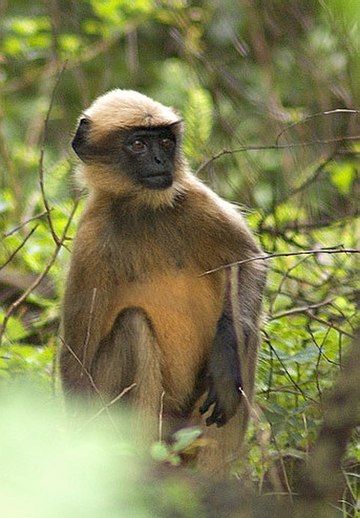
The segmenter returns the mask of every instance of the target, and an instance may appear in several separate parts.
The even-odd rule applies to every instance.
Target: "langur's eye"
[[[130,144],[130,148],[133,152],[138,153],[144,152],[146,149],[146,144],[141,140],[135,140]]]
[[[175,144],[173,140],[165,137],[160,139],[160,145],[166,149],[171,149],[173,148]]]

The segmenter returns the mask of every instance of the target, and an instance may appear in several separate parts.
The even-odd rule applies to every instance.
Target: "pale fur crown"
[[[174,124],[180,122],[181,118],[172,108],[165,106],[158,102],[138,92],[130,90],[115,89],[97,98],[94,102],[84,113],[85,117],[90,118],[94,124],[92,130],[94,139],[97,133],[103,135],[114,129],[123,128],[145,127],[165,125],[165,126]]]

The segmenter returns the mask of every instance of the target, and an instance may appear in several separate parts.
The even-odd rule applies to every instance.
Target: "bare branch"
[[[62,343],[77,362],[81,366],[82,372],[84,372],[89,380],[90,383],[96,394],[101,402],[102,408],[106,413],[112,425],[117,433],[119,432],[118,427],[117,427],[109,410],[109,406],[105,400],[102,394],[98,388],[91,374],[77,355],[69,345],[65,341],[62,337],[59,337]]]
[[[115,403],[121,399],[137,385],[136,383],[132,383],[131,385],[123,389],[120,394],[119,394],[109,402],[104,404],[99,410],[84,423],[78,431],[81,431],[84,427],[88,425],[92,422],[98,417],[105,411],[115,404]]]
[[[42,213],[32,216],[34,217],[29,218],[25,221],[12,229],[6,233],[3,234],[3,238],[5,238],[9,237],[15,233],[20,230],[29,223],[34,220],[39,219],[47,215],[48,213],[48,211],[43,211]],[[52,210],[54,209],[50,209],[50,211]]]
[[[338,332],[350,338],[354,338],[354,335],[342,329],[335,325],[331,322],[329,322],[315,315],[310,311],[309,310],[305,312],[313,320],[315,320],[324,325],[332,328]]]
[[[339,249],[338,248],[334,249],[322,249],[302,251],[295,252],[277,253],[258,256],[249,258],[244,260],[226,264],[227,265],[222,265],[217,268],[207,271],[199,275],[199,277],[220,271],[227,268],[230,268],[236,265],[240,265],[255,261],[264,261],[280,257],[286,257],[306,255],[335,254],[360,254],[360,249],[347,249],[343,248]]]
[[[97,288],[94,288],[93,290],[91,304],[89,314],[88,324],[87,327],[85,340],[83,350],[83,356],[82,361],[84,365],[85,363],[87,349],[89,342],[91,334],[91,325],[94,311],[95,303],[97,292]],[[83,374],[83,370],[81,374],[82,376]]]
[[[289,222],[279,227],[261,225],[258,230],[262,233],[265,232],[271,235],[276,236],[282,236],[288,231],[296,232],[309,231],[319,229],[323,227],[326,227],[342,225],[356,218],[360,215],[360,210],[355,210],[351,213],[346,215],[346,216],[334,219],[329,217],[317,220],[318,221],[295,221]]]
[[[230,149],[224,149],[211,157],[207,160],[196,170],[195,174],[197,175],[203,170],[211,163],[225,155],[229,154],[233,154],[246,152],[251,151],[281,150],[305,147],[309,147],[317,145],[327,145],[349,141],[357,141],[360,139],[360,135],[355,135],[353,136],[344,136],[332,139],[316,140],[309,142],[293,143],[278,145],[254,145],[244,146],[232,150]]]
[[[312,310],[332,303],[337,297],[331,297],[333,298],[327,299],[319,303],[310,304],[306,306],[296,307],[278,313],[270,316],[270,319],[273,320],[279,319],[285,317],[295,314],[300,313],[308,313]]]
[[[0,270],[2,269],[9,264],[16,255],[23,247],[36,230],[38,226],[37,224],[35,227],[31,229],[31,230],[25,237],[21,243],[11,254],[5,262],[1,265],[0,266]]]
[[[360,114],[360,110],[350,109],[336,109],[328,111],[314,113],[306,117],[301,120],[288,125],[277,135],[276,140],[277,145],[281,137],[281,136],[289,130],[297,126],[305,123],[320,116],[336,114],[347,114],[351,115],[356,114]]]
[[[49,105],[44,122],[43,133],[40,153],[39,166],[39,181],[43,203],[46,210],[46,216],[51,233],[54,241],[56,245],[59,245],[60,239],[56,233],[52,220],[51,215],[51,209],[48,202],[45,191],[44,182],[44,164],[43,166],[45,151],[45,144],[48,124],[51,112],[55,97],[55,94],[60,81],[66,67],[66,63],[64,63],[56,80],[51,94]],[[63,244],[64,240],[62,240],[61,245]]]
[[[304,400],[313,401],[311,402],[316,403],[316,400],[306,394],[299,385],[289,371],[274,347],[272,345],[270,340],[266,334],[265,332],[266,339],[264,340],[268,343],[271,350],[274,355],[279,362],[291,384],[296,388],[299,394],[301,394]]]
[[[165,391],[162,391],[160,401],[159,420],[159,425],[158,427],[159,439],[158,439],[161,443],[162,439],[163,423],[163,417],[164,403]]]

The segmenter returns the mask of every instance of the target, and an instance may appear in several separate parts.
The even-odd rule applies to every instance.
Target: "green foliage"
[[[202,446],[201,435],[202,433],[200,429],[195,427],[193,428],[188,428],[182,429],[173,434],[172,441],[174,441],[170,444],[163,442],[154,443],[151,450],[153,458],[158,461],[162,462],[166,462],[173,466],[177,466],[181,464],[181,455],[188,456],[194,455],[197,449]]]
[[[351,189],[356,178],[357,173],[356,169],[352,163],[347,163],[345,162],[339,165],[335,163],[329,168],[329,172],[330,180],[335,186],[339,192],[343,195],[348,195]]]
[[[30,17],[20,17],[14,16],[7,19],[7,35],[2,41],[1,49],[6,56],[30,59],[38,58],[43,55],[43,52],[47,50],[51,44],[51,30],[50,21],[46,16]]]
[[[210,95],[207,91],[198,87],[189,89],[187,101],[184,108],[184,117],[186,125],[186,133],[184,143],[184,150],[187,156],[191,156],[195,160],[200,161],[204,154],[204,150],[210,136],[212,128],[212,103]]]

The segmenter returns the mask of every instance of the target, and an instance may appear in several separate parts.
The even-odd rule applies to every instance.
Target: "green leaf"
[[[349,194],[351,188],[356,176],[356,171],[352,163],[341,163],[334,163],[330,165],[328,169],[331,183],[336,186],[340,193],[344,195]]]
[[[184,150],[187,155],[199,160],[202,156],[203,148],[207,142],[210,136],[212,128],[212,116],[213,108],[211,96],[207,90],[199,87],[190,89],[187,102],[184,109],[184,115],[186,126],[186,131],[184,143]]]
[[[202,435],[202,431],[199,428],[193,427],[189,428],[185,428],[178,431],[174,434],[175,443],[173,446],[173,451],[177,452],[181,452],[189,446],[195,441]]]
[[[66,54],[75,54],[80,51],[81,45],[81,40],[77,35],[73,34],[63,34],[59,37],[59,41],[62,51]]]
[[[20,340],[26,336],[28,332],[23,325],[21,321],[21,320],[16,317],[12,316],[7,322],[6,331],[6,336],[9,341],[16,341]],[[3,319],[1,315],[0,316],[0,321],[4,320]]]
[[[151,454],[154,459],[155,460],[161,462],[166,461],[169,457],[171,453],[170,454],[170,449],[168,445],[166,443],[162,442],[155,442],[151,447]]]

